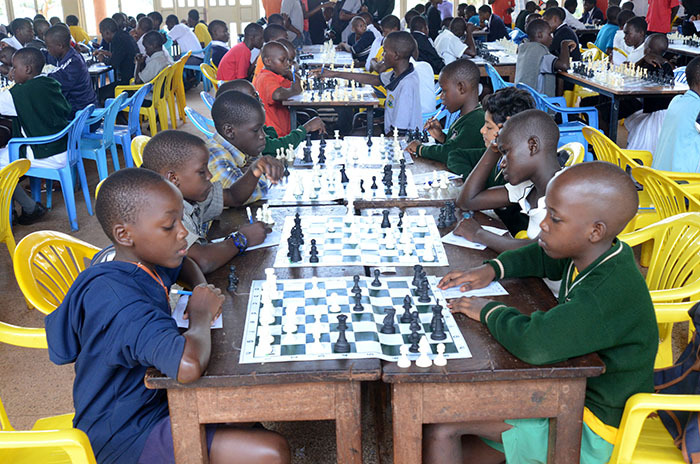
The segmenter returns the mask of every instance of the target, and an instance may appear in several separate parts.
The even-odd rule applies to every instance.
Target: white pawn
[[[282,330],[286,333],[295,333],[297,330],[297,326],[295,321],[296,317],[296,312],[297,308],[296,305],[289,305],[286,309],[284,320],[284,324]]]
[[[411,363],[410,359],[408,358],[409,346],[404,344],[399,347],[399,350],[401,355],[398,360],[396,365],[400,368],[405,369],[410,367]]]
[[[437,366],[441,367],[446,365],[447,361],[444,355],[445,350],[445,346],[444,343],[439,343],[437,346],[437,353],[438,353],[433,362],[435,366]]]
[[[294,190],[293,193],[294,196],[301,196],[304,194],[304,190],[301,178],[299,178],[297,182]]]
[[[427,262],[431,262],[434,261],[435,257],[433,250],[433,246],[431,242],[426,242],[424,251],[423,256],[423,260]]]
[[[418,211],[419,215],[416,221],[417,226],[422,227],[426,227],[427,224],[425,215],[427,210],[423,209],[419,209]],[[406,228],[403,229],[406,230]]]
[[[260,312],[260,316],[259,320],[261,325],[268,325],[274,323],[275,319],[274,312],[274,308],[270,302],[264,302]]]
[[[324,296],[323,292],[320,290],[318,286],[319,280],[317,276],[312,276],[311,279],[311,284],[312,286],[309,292],[309,297],[312,298],[320,298]]]
[[[263,222],[267,224],[274,224],[274,221],[272,217],[272,214],[269,208],[269,206],[267,203],[263,205],[263,214],[264,218]]]
[[[419,351],[420,355],[416,361],[416,366],[423,368],[427,368],[431,366],[432,362],[428,354],[431,350],[430,351],[430,346],[426,336],[424,334],[419,342]]]
[[[274,338],[271,334],[270,327],[266,325],[263,325],[258,328],[259,345],[270,345],[274,342]]]
[[[338,294],[334,292],[330,295],[329,301],[330,300],[329,310],[327,310],[331,313],[337,313],[341,312],[341,308],[339,304],[338,303]]]

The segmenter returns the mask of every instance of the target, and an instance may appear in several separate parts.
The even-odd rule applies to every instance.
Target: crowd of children
[[[0,92],[0,115],[10,118],[12,136],[46,136],[63,130],[79,110],[113,99],[117,85],[149,83],[178,56],[191,53],[187,65],[201,65],[208,46],[219,83],[210,115],[216,132],[205,139],[181,130],[161,130],[146,143],[142,167],[116,171],[103,182],[95,207],[98,221],[111,243],[74,282],[60,306],[45,319],[50,360],[58,364],[75,363],[74,426],[86,432],[99,463],[174,462],[168,405],[164,392],[145,389],[142,377],[150,365],[185,384],[202,377],[211,356],[210,324],[221,312],[223,297],[206,277],[265,240],[271,229],[257,220],[225,229],[223,240],[210,241],[209,226],[228,208],[239,208],[267,197],[269,186],[282,180],[286,166],[275,157],[280,148],[296,147],[305,139],[338,127],[343,136],[352,132],[352,110],[338,109],[337,122],[305,109],[299,127],[292,127],[289,109],[282,103],[303,91],[297,56],[301,46],[332,39],[338,50],[349,52],[360,73],[324,66],[309,71],[312,78],[350,80],[371,86],[383,99],[383,133],[426,130],[431,141],[410,140],[404,148],[410,155],[439,163],[465,181],[455,203],[465,213],[453,233],[501,254],[471,270],[449,270],[438,287],[477,290],[498,279],[530,277],[549,278],[558,301],[554,308],[528,315],[497,301],[463,297],[448,301],[449,309],[481,323],[513,356],[532,364],[548,364],[595,352],[605,361],[605,373],[587,381],[580,462],[605,463],[610,457],[625,403],[632,394],[653,391],[652,371],[659,337],[651,299],[630,247],[616,238],[638,211],[638,191],[630,175],[612,164],[596,161],[565,168],[558,152],[561,131],[552,115],[536,109],[532,94],[512,85],[494,92],[475,61],[479,39],[489,42],[518,36],[515,80],[549,97],[557,95],[556,74],[582,58],[577,29],[601,25],[595,44],[614,64],[627,63],[672,75],[675,60],[669,60],[666,18],[635,16],[634,5],[582,0],[583,15],[576,19],[577,0],[525,3],[516,16],[513,1],[491,1],[479,7],[434,0],[409,10],[401,20],[381,1],[342,0],[325,3],[302,0],[266,1],[263,20],[245,25],[240,38],[232,38],[227,23],[217,18],[206,24],[194,8],[185,19],[153,12],[135,19],[119,13],[98,22],[101,44],[93,43],[75,15],[57,21],[14,19],[0,45],[0,72],[15,82],[9,90]],[[512,419],[506,416],[489,422],[433,424],[424,427],[423,462],[547,462],[549,419]],[[686,64],[688,92],[673,98],[628,99],[619,110],[630,130],[630,147],[651,128],[640,121],[657,117],[654,168],[700,173],[700,129],[695,121],[700,111],[700,56]],[[212,463],[242,462],[289,463],[292,457],[286,438],[258,426],[207,425],[206,446]],[[66,138],[21,149],[35,167],[57,167],[67,163]],[[193,289],[187,308],[190,328],[181,334],[170,316],[169,287],[177,280]],[[47,210],[18,185],[12,199],[20,206],[13,220],[22,226],[40,220]],[[112,66],[114,78],[95,92],[82,51],[90,45],[94,59]],[[500,236],[482,227],[471,213],[492,209],[511,233]],[[582,103],[599,106],[602,128],[608,126],[609,103],[598,95]],[[0,149],[0,168],[10,163],[7,147]],[[436,86],[439,102],[451,118],[437,117]],[[198,84],[194,73],[187,71],[186,88]],[[663,9],[653,0],[652,12]]]

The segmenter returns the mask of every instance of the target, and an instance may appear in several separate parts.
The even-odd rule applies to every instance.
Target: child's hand
[[[146,56],[140,53],[136,55],[134,59],[135,59],[136,63],[140,64],[145,62],[146,58]]]
[[[308,122],[304,124],[304,128],[306,129],[307,133],[319,131],[321,133],[327,134],[325,124],[320,117],[316,116],[308,121]]]
[[[240,227],[239,226],[239,230],[246,238],[248,247],[257,245],[261,244],[264,240],[266,236],[271,231],[263,222],[257,221],[251,224],[246,224]]]
[[[482,308],[492,300],[478,297],[459,297],[461,298],[449,300],[447,303],[447,307],[451,310],[452,313],[460,313],[465,315],[471,319],[479,321]]]
[[[303,91],[301,84],[301,79],[299,75],[298,74],[294,76],[297,77],[294,79],[292,83],[291,88],[293,90],[297,93],[302,93]]]
[[[474,242],[477,241],[477,235],[479,231],[483,230],[482,226],[473,218],[469,218],[467,219],[463,219],[454,230],[453,233],[466,239]]]
[[[645,54],[643,57],[644,61],[649,64],[655,67],[662,67],[666,60],[662,57],[658,55],[654,54]]]
[[[466,30],[467,34],[472,33],[477,29],[477,26],[474,24],[470,22],[467,22]]]
[[[424,129],[428,131],[433,138],[437,139],[442,132],[443,128],[439,121],[433,117],[424,124]]]
[[[569,39],[561,41],[561,46],[563,50],[565,47],[569,49],[570,52],[574,50],[577,46],[576,42],[572,40]]]
[[[280,161],[273,157],[268,155],[266,155],[259,158],[251,164],[250,168],[249,168],[255,177],[260,178],[263,174],[273,183],[277,183],[282,176],[284,171],[284,166]]]
[[[494,269],[488,263],[465,271],[451,271],[442,278],[438,284],[438,288],[443,290],[461,285],[460,291],[464,292],[485,287],[489,285],[496,277]]]
[[[221,314],[222,306],[224,300],[224,296],[221,290],[210,284],[200,284],[194,288],[192,294],[189,298],[185,312],[183,317],[186,319],[190,318],[190,314],[194,314],[200,311],[205,311],[209,313],[211,317],[211,324]]]
[[[406,151],[412,155],[415,155],[418,149],[418,148],[421,144],[421,142],[417,140],[413,140],[406,146],[405,151]]]

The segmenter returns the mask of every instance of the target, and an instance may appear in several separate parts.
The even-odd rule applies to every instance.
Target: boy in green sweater
[[[446,136],[441,125],[435,118],[428,119],[424,127],[436,141],[436,145],[422,145],[420,141],[413,141],[405,148],[409,153],[444,163],[450,171],[467,176],[476,164],[484,150],[485,146],[480,130],[484,123],[484,112],[479,102],[479,93],[478,88],[480,76],[478,67],[468,59],[458,59],[444,67],[440,74],[439,83],[442,89],[441,98],[446,108],[452,113],[460,110],[460,116],[449,128]],[[474,149],[469,152],[462,151],[465,149]]]
[[[536,276],[563,280],[557,305],[545,312],[538,311],[528,315],[502,303],[480,298],[459,298],[448,303],[449,308],[484,324],[498,342],[519,359],[537,365],[549,364],[596,352],[605,363],[605,372],[599,377],[588,379],[583,417],[581,462],[587,464],[607,463],[612,452],[626,400],[638,392],[653,392],[653,366],[658,344],[658,333],[654,309],[644,279],[636,266],[631,248],[615,237],[637,212],[638,202],[636,189],[628,174],[612,164],[597,161],[573,166],[550,181],[546,193],[546,216],[542,223],[538,242],[516,250],[505,252],[481,266],[467,271],[451,271],[438,283],[441,289],[460,286],[462,291],[485,287],[494,279]],[[513,462],[546,463],[549,426],[549,418],[509,420],[502,421],[428,425],[424,435],[424,461],[435,464],[465,462]]]
[[[265,146],[261,153],[263,155],[276,156],[278,148],[282,148],[286,149],[291,144],[295,149],[305,138],[308,133],[313,132],[326,133],[325,123],[317,116],[311,119],[301,126],[292,130],[287,136],[279,137],[274,127],[263,125],[263,130],[265,134]],[[255,88],[250,81],[243,79],[234,80],[226,82],[220,85],[216,95],[217,97],[226,91],[235,90],[251,96],[259,100],[259,96]]]

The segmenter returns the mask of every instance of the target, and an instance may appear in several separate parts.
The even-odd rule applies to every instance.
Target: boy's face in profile
[[[468,90],[466,82],[459,82],[454,79],[446,78],[442,73],[439,78],[439,83],[442,89],[441,98],[446,108],[452,113],[459,110],[462,106],[464,102],[464,93]]]
[[[151,56],[155,53],[163,49],[161,44],[148,42],[143,44],[147,55],[150,57]]]
[[[544,45],[549,48],[551,46],[553,39],[551,32],[551,28],[547,29],[546,29],[539,34],[535,37],[535,41],[540,43]]]
[[[35,73],[30,65],[26,64],[20,60],[13,56],[12,63],[12,68],[10,69],[9,78],[15,81],[15,83],[20,84],[27,82],[30,79],[34,77],[37,73]]]
[[[230,39],[230,35],[227,27],[223,26],[218,26],[213,29],[212,39],[226,43],[228,43],[229,39]]]
[[[485,114],[485,120],[484,124],[480,130],[480,132],[484,140],[485,145],[487,148],[497,139],[501,127],[494,121],[490,112],[486,111]]]
[[[269,54],[264,61],[265,67],[276,74],[281,75],[285,75],[289,73],[290,69],[290,64],[288,54],[285,48],[283,46],[282,48],[276,47]]]
[[[249,156],[256,156],[260,154],[265,147],[266,142],[263,127],[265,120],[265,114],[261,107],[260,111],[252,114],[250,120],[236,126],[229,124],[225,125],[224,130],[226,139],[242,152]]]
[[[501,163],[504,179],[512,185],[516,185],[530,179],[533,170],[532,161],[533,156],[530,151],[530,143],[531,139],[516,135],[505,125],[503,129],[499,133],[497,141],[499,150],[503,156]]]
[[[145,265],[151,267],[156,265],[168,268],[175,268],[179,266],[187,253],[187,231],[182,223],[183,209],[182,196],[175,186],[166,181],[153,188],[148,200],[144,203],[134,224],[124,224],[131,240],[131,252]]]
[[[353,31],[356,35],[358,37],[362,36],[366,31],[367,30],[367,26],[364,20],[358,20],[353,22],[352,29]]]
[[[625,45],[636,48],[644,41],[644,33],[627,23],[623,28]]]
[[[193,202],[200,202],[206,200],[212,187],[211,180],[212,176],[208,168],[209,154],[205,147],[198,147],[181,167],[175,173],[176,179],[173,179],[173,183],[178,187],[184,199]]]
[[[398,60],[398,56],[396,50],[392,41],[390,40],[385,40],[384,47],[384,56],[383,60],[387,68],[392,68],[396,66]]]
[[[594,2],[586,2],[586,0],[583,4],[583,8],[584,12],[588,12],[592,10],[594,8],[595,4]]]

